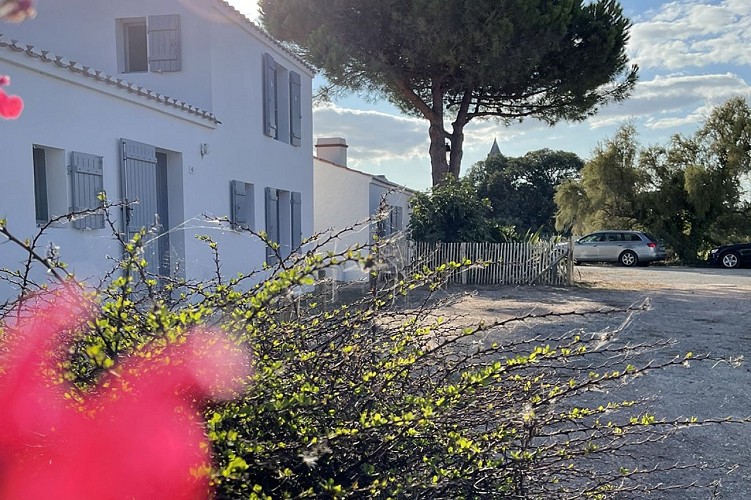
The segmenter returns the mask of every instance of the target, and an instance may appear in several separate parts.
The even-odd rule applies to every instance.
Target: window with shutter
[[[148,16],[148,23],[149,51],[148,57],[149,65],[149,70],[153,72],[173,72],[181,70],[180,23],[179,15],[164,15]]]
[[[102,157],[73,151],[71,155],[71,171],[72,211],[76,212],[99,209],[102,205],[99,196],[103,189],[103,162]],[[104,227],[104,213],[96,213],[82,217],[76,218],[73,222],[73,227],[79,229],[100,229]]]
[[[123,73],[142,72],[172,72],[181,71],[181,41],[180,18],[176,13],[171,15],[160,15],[145,17],[125,18],[117,19],[116,24],[117,34],[118,70]]]
[[[241,181],[233,180],[231,183],[231,222],[233,227],[253,230],[255,226],[254,205],[254,188],[253,184]]]
[[[289,93],[290,97],[290,143],[294,146],[300,146],[302,133],[301,130],[302,112],[301,101],[301,75],[291,70],[289,83],[290,87]]]
[[[277,68],[276,63],[271,55],[266,53],[263,58],[263,72],[264,120],[264,134],[270,137],[277,138],[278,134],[277,126],[278,122],[277,75]]]
[[[301,212],[301,193],[297,192],[291,192],[291,249],[294,251],[300,247],[302,241]]]

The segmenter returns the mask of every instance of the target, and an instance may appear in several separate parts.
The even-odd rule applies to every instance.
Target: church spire
[[[490,151],[488,155],[488,159],[494,156],[501,156],[502,154],[499,147],[496,139],[494,137],[494,141],[493,143]]]

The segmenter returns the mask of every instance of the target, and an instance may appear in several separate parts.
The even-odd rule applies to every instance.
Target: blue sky
[[[751,99],[751,0],[622,0],[621,4],[633,23],[629,52],[630,59],[640,66],[640,80],[631,98],[623,103],[604,107],[598,115],[582,123],[563,123],[550,127],[532,120],[506,127],[494,121],[472,122],[467,126],[462,174],[474,163],[485,158],[495,137],[504,155],[521,156],[529,151],[545,148],[573,151],[586,160],[596,145],[611,136],[617,127],[626,120],[634,121],[643,145],[664,143],[675,133],[692,134],[713,107],[738,94]],[[349,97],[314,108],[314,137],[344,137],[348,143],[348,160],[351,167],[376,174],[384,174],[391,180],[416,189],[426,189],[431,182],[426,121],[404,116],[386,103],[372,103],[356,97]],[[254,0],[229,0],[252,20],[258,17]]]

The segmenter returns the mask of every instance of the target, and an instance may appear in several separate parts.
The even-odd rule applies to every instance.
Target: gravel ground
[[[628,342],[635,343],[673,339],[677,342],[659,355],[671,357],[689,352],[706,353],[725,358],[729,362],[693,363],[689,369],[679,368],[658,372],[636,380],[618,393],[636,397],[654,395],[653,411],[662,417],[696,416],[701,419],[712,419],[730,416],[748,418],[751,414],[751,304],[751,269],[732,270],[675,268],[661,267],[636,268],[580,266],[575,269],[577,286],[571,288],[523,287],[452,288],[447,293],[464,295],[447,313],[464,314],[473,321],[498,319],[528,313],[581,311],[612,307],[625,307],[648,298],[651,302],[649,310],[640,313],[622,334]],[[661,443],[649,445],[640,451],[645,464],[668,466],[679,463],[703,463],[724,467],[721,471],[676,471],[664,477],[668,483],[686,483],[695,480],[720,482],[716,491],[688,489],[661,493],[650,498],[679,499],[697,499],[716,498],[738,500],[751,499],[751,425],[724,424],[687,429]],[[546,329],[579,328],[594,331],[604,327],[603,318],[592,317],[546,322],[528,327],[535,335]]]

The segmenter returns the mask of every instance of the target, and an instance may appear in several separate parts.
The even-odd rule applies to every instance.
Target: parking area
[[[627,387],[618,390],[618,396],[653,397],[650,410],[666,419],[693,416],[703,419],[719,419],[730,416],[748,418],[751,412],[751,269],[676,268],[659,266],[627,268],[616,266],[581,265],[574,269],[575,288],[535,287],[489,287],[460,291],[466,295],[454,307],[458,313],[480,321],[523,314],[532,311],[540,313],[594,310],[610,307],[626,307],[649,297],[651,307],[637,316],[632,324],[621,333],[625,341],[635,344],[673,339],[675,343],[659,355],[669,357],[687,353],[707,353],[725,360],[719,362],[695,363],[688,367],[658,372],[634,381]],[[694,480],[719,480],[717,496],[711,498],[707,491],[684,490],[660,493],[660,499],[702,499],[706,498],[741,499],[751,498],[751,424],[723,424],[687,429],[663,442],[650,444],[642,450],[644,463],[668,466],[678,463],[721,467],[720,471],[674,471],[665,478],[672,483],[689,483]],[[602,318],[569,324],[536,325],[529,329],[537,334],[540,328],[580,328],[591,332],[603,327]]]
[[[751,292],[751,268],[727,269],[705,267],[699,268],[657,266],[626,268],[619,266],[595,265],[582,265],[574,267],[574,282],[582,286],[609,289],[624,289],[637,291],[646,290],[663,290],[667,289],[684,290],[696,290],[712,292],[723,290],[736,289],[740,291]]]

